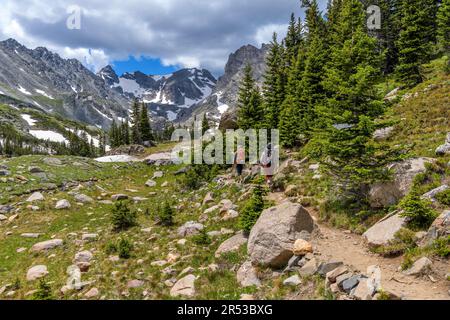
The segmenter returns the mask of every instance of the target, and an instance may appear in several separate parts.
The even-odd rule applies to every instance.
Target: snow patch
[[[24,88],[20,85],[19,84],[18,90],[23,93],[27,95],[31,95],[31,93]]]
[[[177,113],[176,113],[172,111],[168,111],[166,112],[168,120],[170,121],[174,121],[176,118],[177,117]]]
[[[67,143],[68,142],[66,138],[62,135],[59,133],[53,131],[45,130],[30,130],[29,133],[35,137],[39,139],[52,141],[53,142],[57,142],[61,143],[63,142]]]
[[[37,89],[34,90],[39,94],[48,98],[52,100],[54,100],[54,98],[50,95],[45,92],[45,91]]]
[[[115,155],[113,156],[108,156],[97,158],[96,157],[95,161],[105,163],[110,163],[119,162],[117,163],[124,162],[134,162],[139,161],[139,159],[135,157],[128,155]]]
[[[31,116],[27,114],[23,114],[21,115],[22,119],[23,119],[27,122],[29,126],[34,126],[37,121],[31,118]]]

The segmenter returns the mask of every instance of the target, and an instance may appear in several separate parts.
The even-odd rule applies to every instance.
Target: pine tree
[[[252,74],[252,69],[250,65],[246,65],[244,72],[244,76],[241,82],[239,91],[238,106],[238,119],[237,121],[239,128],[245,130],[253,128],[256,129],[261,128],[264,121],[264,111],[262,107],[262,103],[260,94]]]
[[[306,26],[308,30],[306,41],[307,49],[304,65],[303,67],[304,71],[301,80],[299,84],[301,87],[300,91],[302,95],[300,102],[300,112],[301,116],[300,123],[302,130],[308,138],[310,135],[310,131],[314,126],[316,120],[315,107],[320,104],[325,97],[325,91],[322,84],[325,74],[324,67],[328,60],[329,51],[326,46],[325,27],[325,23],[318,7],[317,1],[314,0],[309,2],[306,8]]]
[[[299,48],[302,43],[302,33],[303,29],[302,27],[301,20],[297,20],[294,13],[292,13],[286,37],[284,40],[285,46],[286,47],[284,57],[285,61],[284,65],[289,68],[295,64],[296,59],[298,55]]]
[[[114,119],[113,121],[109,132],[109,136],[110,142],[112,148],[118,147],[120,144],[120,142],[118,138],[118,128]]]
[[[442,0],[437,16],[437,23],[438,31],[437,29],[438,41],[439,49],[445,54],[450,55],[450,0]]]
[[[131,143],[136,144],[141,144],[142,140],[140,128],[141,113],[138,101],[136,100],[135,100],[132,107],[131,122]]]
[[[206,117],[206,114],[203,114],[202,121],[202,125],[201,123],[202,129],[202,135],[210,129],[210,126],[208,121]]]
[[[284,50],[283,46],[278,43],[276,34],[274,34],[271,44],[271,48],[266,60],[267,66],[266,73],[264,76],[263,92],[264,100],[264,107],[266,114],[266,127],[269,129],[274,129],[278,127],[280,109],[285,97],[285,84],[286,80],[285,69],[283,63]]]
[[[380,58],[377,52],[377,44],[375,39],[367,35],[365,26],[366,18],[361,2],[357,0],[349,0],[344,2],[340,24],[340,28],[347,30],[342,46],[333,47],[331,53],[331,59],[326,68],[326,75],[322,85],[331,95],[325,102],[325,107],[318,108],[321,118],[320,129],[316,131],[313,141],[309,145],[309,149],[313,157],[317,158],[330,173],[336,177],[343,189],[358,199],[365,199],[364,194],[367,185],[384,177],[384,166],[390,159],[386,155],[381,156],[380,150],[373,142],[372,138],[375,128],[374,119],[382,113],[384,104],[379,100],[375,86],[380,69]]]
[[[400,23],[400,32],[397,44],[399,52],[399,63],[396,69],[398,79],[408,86],[413,86],[424,80],[420,69],[421,65],[429,61],[431,57],[432,50],[436,40],[436,26],[437,0],[402,0],[400,8],[402,15]]]
[[[130,135],[129,124],[127,119],[123,120],[120,127],[119,137],[120,135],[120,145],[129,145],[130,143]]]
[[[151,127],[150,125],[150,121],[148,113],[148,110],[144,102],[142,105],[140,118],[140,122],[139,126],[141,135],[142,142],[149,142],[153,140],[154,140]]]

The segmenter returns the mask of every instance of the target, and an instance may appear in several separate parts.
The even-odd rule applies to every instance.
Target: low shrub
[[[431,225],[437,216],[437,212],[432,209],[430,200],[421,199],[417,194],[413,193],[407,196],[400,202],[399,206],[403,211],[400,215],[409,219],[408,225],[415,230],[419,230],[426,229]]]
[[[117,201],[112,210],[112,220],[113,230],[118,231],[125,230],[136,225],[137,225],[137,215],[135,211],[131,211],[129,207],[127,202],[121,201]]]

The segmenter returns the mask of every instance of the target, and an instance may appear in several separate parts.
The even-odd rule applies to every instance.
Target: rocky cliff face
[[[137,98],[147,103],[153,113],[158,116],[164,117],[171,121],[175,120],[181,110],[189,108],[210,95],[213,89],[216,85],[216,80],[212,74],[207,70],[202,70],[194,68],[188,69],[182,69],[171,74],[165,75],[147,75],[139,71],[132,73],[126,73],[119,77],[115,73],[111,66],[106,66],[97,75],[102,78],[108,86],[128,99],[132,99]]]
[[[13,98],[36,106],[47,112],[55,113],[67,118],[84,122],[98,127],[107,128],[114,117],[126,117],[129,101],[109,88],[102,79],[83,66],[78,60],[72,59],[67,60],[41,46],[32,51],[11,38],[0,43],[0,93]]]
[[[226,65],[224,75],[220,77],[211,95],[191,107],[190,110],[186,110],[178,116],[177,121],[184,122],[192,122],[195,116],[206,113],[209,119],[218,122],[225,113],[228,118],[235,112],[240,82],[243,76],[243,70],[248,63],[253,67],[253,75],[259,85],[262,85],[263,77],[266,67],[266,56],[270,45],[262,45],[261,49],[251,45],[247,45],[242,47],[230,55]]]

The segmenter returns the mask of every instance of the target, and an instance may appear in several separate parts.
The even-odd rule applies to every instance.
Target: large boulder
[[[25,201],[29,202],[42,201],[44,200],[44,196],[39,192],[35,192]]]
[[[307,210],[300,205],[289,202],[285,202],[277,206],[264,210],[256,223],[250,233],[248,244],[248,251],[251,261],[255,264],[277,268],[285,266],[289,260],[293,255],[293,250],[295,241],[304,237],[306,231],[310,233],[314,230],[314,222]]]
[[[37,265],[32,267],[27,271],[27,275],[26,277],[27,281],[33,281],[40,278],[47,276],[48,274],[47,266],[43,265]]]
[[[430,244],[435,240],[441,237],[444,237],[450,235],[450,210],[447,210],[441,213],[438,218],[435,219],[435,220],[429,229],[426,235],[422,240],[420,245],[426,245]]]
[[[448,133],[446,139],[445,143],[437,148],[435,152],[436,152],[437,155],[443,155],[450,154],[450,133]]]
[[[262,284],[261,283],[258,277],[256,269],[252,265],[251,261],[247,261],[243,263],[243,264],[238,270],[236,275],[238,283],[243,287],[247,287],[254,286],[258,287]]]
[[[180,237],[183,237],[195,235],[199,233],[203,230],[204,226],[203,224],[194,222],[195,221],[189,221],[185,223],[185,224],[178,228],[177,232]]]
[[[248,238],[241,232],[240,232],[223,242],[215,252],[215,256],[218,257],[221,255],[229,252],[238,251],[241,246],[247,243]]]
[[[367,242],[370,247],[376,247],[388,245],[395,238],[395,234],[402,228],[406,226],[407,218],[401,217],[399,213],[394,213],[387,216],[378,222],[366,231],[363,235],[363,237]]]
[[[369,197],[370,205],[374,208],[379,208],[388,207],[397,203],[401,199],[408,194],[413,184],[414,178],[419,174],[426,172],[426,164],[434,162],[434,160],[430,158],[414,158],[393,164],[388,167],[393,173],[393,180],[388,182],[377,183],[370,189]]]
[[[37,252],[46,251],[54,248],[59,247],[63,245],[63,240],[59,239],[52,239],[54,240],[50,240],[37,243],[36,244],[32,246],[31,251],[33,252]]]
[[[195,283],[196,277],[191,274],[184,277],[176,282],[174,286],[171,288],[170,293],[171,296],[174,297],[182,296],[187,297],[192,297],[196,294],[195,287]]]

